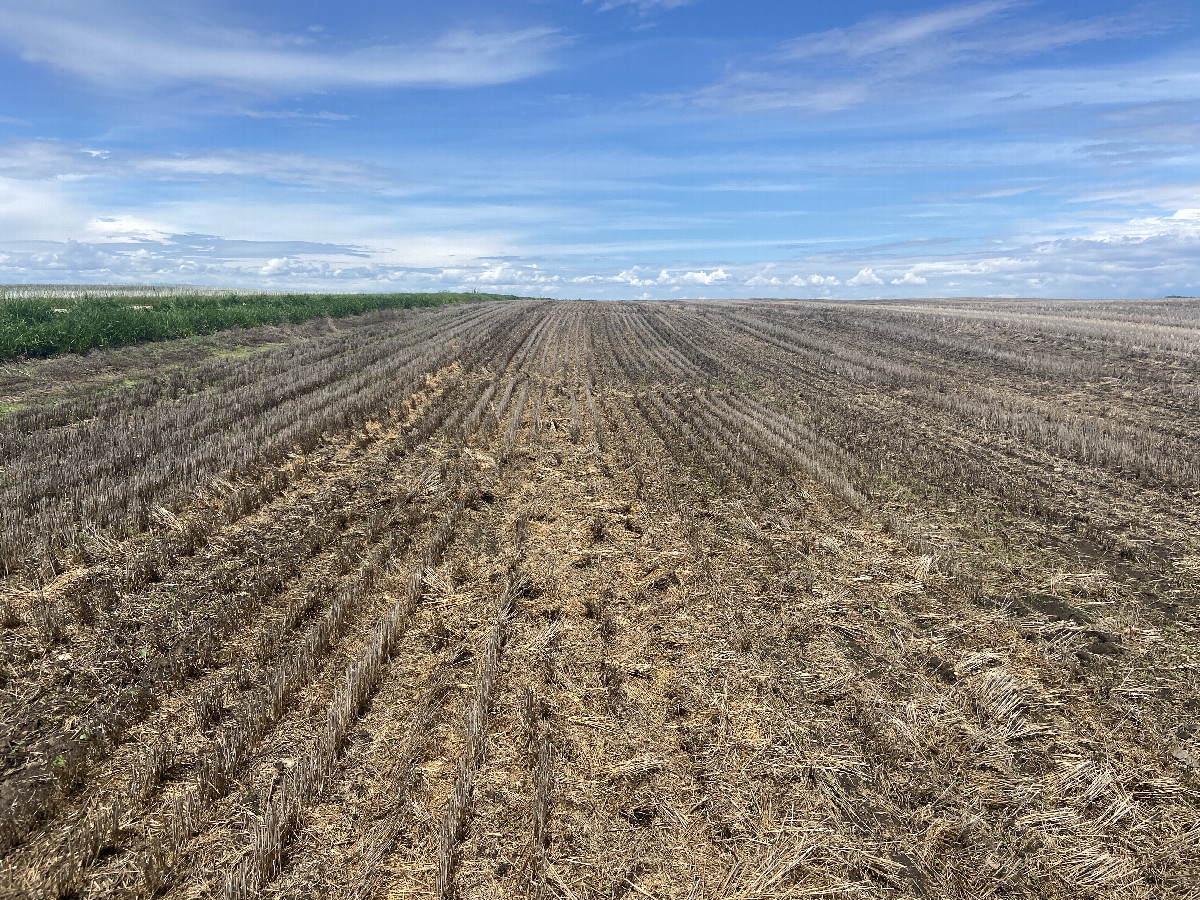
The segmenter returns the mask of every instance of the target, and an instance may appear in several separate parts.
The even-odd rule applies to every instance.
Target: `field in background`
[[[42,357],[63,353],[80,353],[93,349],[201,335],[232,328],[248,328],[265,324],[300,323],[323,317],[343,317],[383,309],[425,308],[460,302],[517,299],[506,295],[468,293],[304,294],[164,288],[56,286],[9,286],[0,290],[0,360],[22,357]]]
[[[89,355],[77,372],[110,384],[55,398],[48,386],[73,358],[30,362],[3,383],[20,407],[0,419],[0,895],[61,897],[246,896],[662,898],[889,897],[1194,897],[1200,873],[1200,301],[586,304],[518,301],[377,312],[336,323],[265,331],[183,364],[169,344]]]

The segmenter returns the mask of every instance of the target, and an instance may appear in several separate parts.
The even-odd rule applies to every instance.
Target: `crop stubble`
[[[1200,875],[1200,696],[1195,639],[1200,552],[1200,309],[1193,303],[511,303],[375,315],[242,358],[207,363],[200,378],[171,370],[126,391],[36,405],[1,420],[4,543],[2,892],[15,896],[682,897],[1194,896]]]

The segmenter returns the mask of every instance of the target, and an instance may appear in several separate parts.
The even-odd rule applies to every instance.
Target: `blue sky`
[[[1193,2],[974,0],[967,2],[722,2],[718,0],[544,0],[411,2],[0,0],[0,281],[205,284],[278,289],[399,290],[473,289],[563,297],[1153,296],[1200,293],[1200,12]]]

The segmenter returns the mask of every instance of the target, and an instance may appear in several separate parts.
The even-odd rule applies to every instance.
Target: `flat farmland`
[[[6,365],[0,383],[0,891],[3,897],[322,897],[373,898],[1200,897],[1200,300],[580,303],[518,300],[390,311],[243,337],[202,352],[168,344]]]

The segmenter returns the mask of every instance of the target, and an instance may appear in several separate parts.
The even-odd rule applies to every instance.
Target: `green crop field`
[[[320,294],[179,293],[105,292],[62,295],[49,291],[40,296],[34,291],[25,291],[0,303],[0,359],[49,356],[59,353],[78,353],[97,348],[205,334],[226,329],[287,322],[296,323],[324,317],[340,317],[378,310],[429,307],[468,301],[516,299],[505,295],[470,293]]]

